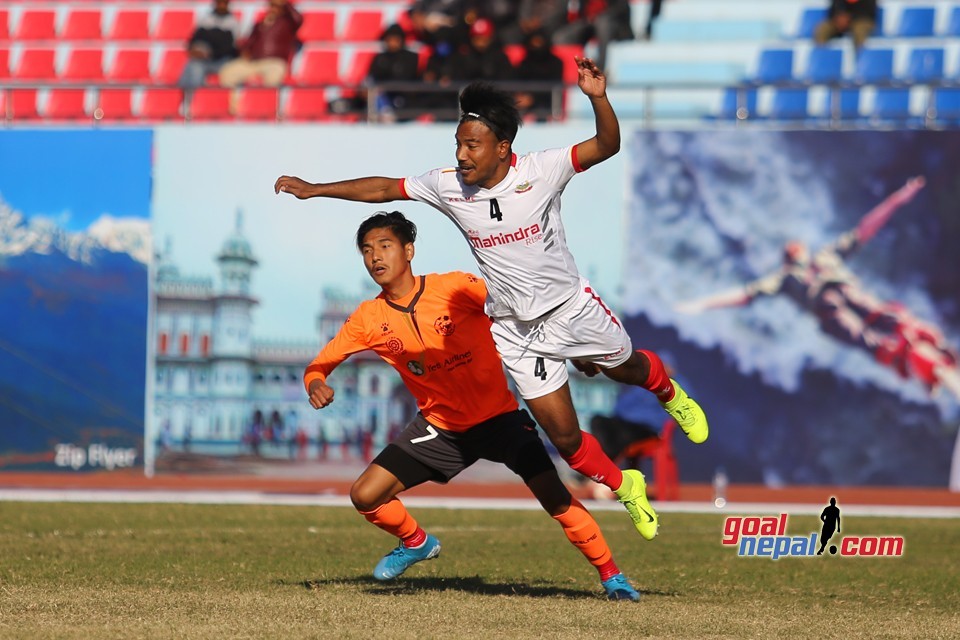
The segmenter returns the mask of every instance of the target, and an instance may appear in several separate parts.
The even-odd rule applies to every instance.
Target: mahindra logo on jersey
[[[485,237],[481,237],[478,231],[472,230],[468,230],[468,237],[471,243],[474,248],[488,248],[496,246],[505,245],[521,241],[525,241],[527,245],[535,242],[542,237],[541,228],[538,223],[535,223],[528,227],[522,227],[513,232],[495,234]]]

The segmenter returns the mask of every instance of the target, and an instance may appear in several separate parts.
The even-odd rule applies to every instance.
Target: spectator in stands
[[[597,53],[593,60],[599,68],[605,69],[607,47],[611,42],[621,40],[632,40],[634,36],[631,25],[630,0],[573,0],[571,6],[577,7],[569,24],[557,30],[552,41],[557,44],[586,44],[591,40],[597,40]]]
[[[430,46],[434,46],[439,43],[441,35],[447,41],[451,41],[457,46],[465,43],[467,39],[468,29],[466,17],[468,7],[467,0],[414,0],[407,12],[413,25],[415,35],[418,40]]]
[[[515,70],[497,36],[494,25],[491,21],[485,18],[479,18],[471,25],[468,45],[461,49],[455,64],[454,79],[464,81],[481,80],[494,81],[509,81],[515,78]]]
[[[367,77],[368,83],[372,85],[393,82],[416,82],[420,80],[418,55],[405,47],[405,33],[399,25],[393,24],[386,29],[382,35],[383,50],[375,56],[371,62]],[[382,93],[378,98],[377,110],[382,119],[405,119],[403,114],[414,108],[415,94],[411,92],[397,91],[391,91]]]
[[[484,18],[492,22],[500,42],[505,45],[512,44],[523,44],[524,36],[519,23],[519,3],[515,0],[484,0],[477,3],[475,19]]]
[[[853,39],[855,51],[859,53],[868,37],[873,33],[876,25],[878,4],[877,0],[831,0],[826,19],[817,25],[814,32],[814,38],[817,44],[824,44],[831,39],[840,37],[849,33]]]
[[[240,57],[225,64],[219,71],[220,84],[226,87],[234,87],[245,84],[254,78],[259,78],[264,86],[277,86],[281,85],[287,73],[290,61],[301,45],[296,35],[303,21],[303,17],[288,0],[270,0],[268,10],[261,20],[256,23],[249,37],[240,49]]]
[[[525,46],[525,55],[516,68],[516,80],[540,83],[551,83],[563,85],[563,61],[552,52],[550,44],[543,30],[536,30],[527,35]],[[538,120],[545,121],[552,115],[553,110],[552,89],[539,89],[516,93],[517,105],[523,115],[534,115]]]
[[[556,31],[567,24],[568,16],[568,0],[521,0],[519,8],[519,27],[525,37],[535,31],[542,31],[549,42],[553,42],[553,36]]]
[[[453,28],[445,28],[437,31],[434,36],[436,40],[423,72],[422,79],[429,90],[424,91],[420,101],[423,109],[440,119],[459,119],[459,111],[457,105],[458,88],[454,86],[460,75],[459,66],[461,55],[456,46],[456,36]],[[442,87],[450,90],[438,90]]]
[[[230,0],[215,0],[213,10],[199,20],[187,46],[189,59],[178,81],[179,86],[186,89],[191,89],[203,86],[207,75],[218,73],[223,65],[237,56],[236,42],[239,37],[240,23],[229,9]]]

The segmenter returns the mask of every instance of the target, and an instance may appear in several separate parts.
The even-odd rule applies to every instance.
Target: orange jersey
[[[506,378],[490,331],[491,321],[484,313],[484,304],[487,294],[485,282],[469,273],[453,272],[418,277],[414,290],[400,300],[387,301],[381,293],[377,298],[363,302],[348,319],[338,333],[306,368],[304,382],[307,389],[313,380],[324,381],[336,367],[354,353],[371,349],[398,371],[426,419],[438,427],[453,431],[464,431],[490,418],[518,408],[518,403],[508,388]]]

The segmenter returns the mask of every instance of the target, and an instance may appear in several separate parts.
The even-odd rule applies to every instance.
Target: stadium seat
[[[69,53],[65,69],[59,79],[70,82],[98,82],[103,80],[102,49],[73,49]]]
[[[761,51],[756,74],[750,80],[758,84],[775,84],[791,80],[793,76],[793,49],[766,49]]]
[[[328,115],[328,106],[324,89],[310,88],[293,88],[288,90],[285,103],[282,112],[283,119],[290,121],[314,121],[326,119]]]
[[[774,94],[770,114],[770,118],[777,120],[787,120],[804,119],[808,117],[808,90],[805,88],[777,88]]]
[[[865,49],[861,51],[858,59],[854,76],[855,81],[862,84],[882,83],[891,81],[893,76],[893,49]]]
[[[129,41],[134,40],[149,40],[149,11],[141,9],[121,9],[116,12],[114,19],[108,34],[107,39],[112,40]]]
[[[162,54],[159,67],[153,78],[155,84],[162,85],[175,85],[183,71],[188,59],[188,54],[183,48],[177,47],[164,50]]]
[[[960,5],[958,5],[953,7],[949,16],[948,24],[944,36],[953,36],[955,37],[960,36]]]
[[[813,84],[838,83],[842,78],[843,50],[824,47],[815,47],[811,49],[803,79],[807,82]]]
[[[303,86],[336,84],[340,83],[339,71],[340,49],[309,49],[302,53],[300,63],[292,78],[295,84]]]
[[[20,20],[15,34],[13,39],[20,40],[54,40],[56,37],[55,26],[56,12],[52,10],[25,9],[21,14]]]
[[[193,91],[189,99],[188,110],[188,119],[198,121],[223,120],[232,118],[231,111],[231,97],[234,90],[218,87],[214,88],[204,87]]]
[[[848,88],[846,89],[832,89],[827,92],[824,109],[827,119],[848,120],[859,118],[860,88]]]
[[[31,89],[21,88],[11,90],[8,97],[7,114],[9,118],[15,121],[22,120],[36,120],[40,118],[37,108],[37,89]]]
[[[910,94],[910,90],[907,88],[877,88],[872,114],[873,117],[885,120],[907,120],[910,116],[909,108]]]
[[[179,41],[186,42],[191,36],[194,30],[195,22],[195,13],[191,10],[168,9],[163,11],[160,15],[158,23],[153,36],[153,40],[164,41]]]
[[[940,87],[935,90],[933,98],[933,116],[935,120],[943,124],[947,124],[955,126],[960,124],[960,88],[950,88]]]
[[[304,20],[302,26],[297,32],[297,36],[303,43],[331,41],[335,41],[335,27],[336,13],[333,11],[312,11],[306,10],[302,13]]]
[[[52,80],[56,77],[55,64],[55,49],[26,49],[21,52],[19,61],[12,77],[21,80]]]
[[[148,88],[144,90],[139,111],[140,118],[147,120],[169,120],[182,118],[181,107],[183,93],[180,89],[160,88]]]
[[[102,33],[101,26],[102,16],[100,10],[78,9],[74,9],[68,13],[64,27],[61,31],[60,38],[66,40],[98,40],[102,38]]]
[[[76,120],[88,118],[84,105],[86,93],[86,89],[68,88],[55,88],[50,90],[43,116],[51,120]]]
[[[353,10],[347,16],[346,25],[338,40],[346,42],[359,42],[378,41],[383,31],[383,12],[378,10]]]
[[[618,454],[615,463],[624,467],[637,468],[642,460],[649,457],[652,461],[653,480],[657,501],[679,500],[679,472],[677,460],[672,443],[673,438],[676,428],[676,423],[672,420],[668,419],[664,424],[659,437],[642,439],[629,444],[622,452]]]
[[[757,110],[757,93],[756,89],[750,88],[739,88],[731,87],[724,90],[720,109],[716,117],[719,119],[726,120],[746,119],[755,115]]]
[[[377,53],[375,50],[364,50],[360,49],[353,52],[350,63],[345,74],[342,76],[342,82],[345,86],[354,87],[361,85],[367,76],[372,60]]]
[[[0,79],[5,79],[10,77],[9,56],[9,49],[3,48],[0,51]]]
[[[0,41],[7,40],[10,34],[9,29],[9,12],[5,9],[0,9]]]
[[[521,63],[526,54],[526,50],[523,44],[510,44],[504,46],[504,51],[513,66],[515,67]]]
[[[133,83],[137,84],[150,82],[150,51],[145,49],[121,49],[116,52],[110,68],[105,79],[111,82]]]
[[[131,105],[132,90],[125,88],[104,88],[99,91],[97,109],[94,114],[95,119],[108,121],[119,120],[129,120],[134,118]]]
[[[818,24],[827,18],[827,9],[818,7],[808,7],[803,10],[795,37],[799,39],[811,39]]]
[[[553,53],[559,57],[563,64],[563,83],[576,86],[579,74],[578,68],[574,56],[584,56],[584,51],[583,46],[576,44],[555,44],[552,48]]]
[[[918,7],[908,6],[903,9],[900,18],[900,23],[896,35],[899,37],[932,37],[934,33],[935,11],[934,7]]]
[[[944,50],[940,48],[918,48],[911,51],[905,76],[906,80],[913,83],[921,83],[936,82],[942,80],[944,76]]]
[[[237,118],[241,120],[276,120],[278,113],[278,105],[279,91],[274,88],[259,87],[243,89],[237,102]]]

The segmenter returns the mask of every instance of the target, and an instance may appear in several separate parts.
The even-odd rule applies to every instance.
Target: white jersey
[[[575,146],[513,156],[507,176],[492,189],[464,185],[456,168],[436,169],[420,176],[404,178],[400,183],[404,197],[429,204],[445,214],[457,225],[469,244],[489,288],[485,311],[493,318],[514,318],[526,321],[540,317],[569,299],[580,290],[580,276],[573,257],[568,248],[560,215],[560,197],[567,183],[580,169],[575,156]]]

